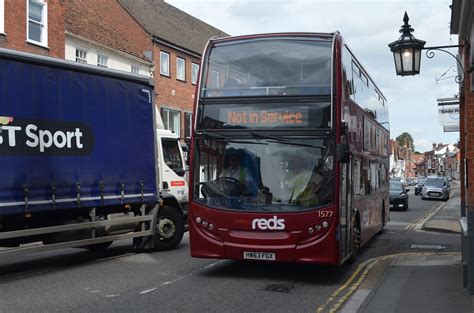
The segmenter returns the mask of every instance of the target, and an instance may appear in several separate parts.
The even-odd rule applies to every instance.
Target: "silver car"
[[[450,189],[449,182],[443,177],[428,177],[425,181],[422,191],[422,200],[429,199],[438,199],[446,201],[450,198]]]

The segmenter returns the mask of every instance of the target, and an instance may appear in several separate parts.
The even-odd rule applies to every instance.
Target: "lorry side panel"
[[[114,78],[112,74],[104,75],[93,74],[72,66],[64,67],[5,58],[0,54],[0,174],[0,215],[126,203],[156,202],[157,190],[155,174],[153,106],[152,101],[153,87],[138,80]]]

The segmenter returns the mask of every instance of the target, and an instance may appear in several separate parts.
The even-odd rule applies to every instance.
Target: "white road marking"
[[[157,287],[156,287],[146,290],[139,292],[139,294],[146,294],[152,292],[161,287],[173,284],[186,278],[188,278],[204,270],[206,270],[213,267],[222,262],[224,262],[224,260],[220,260],[213,263],[207,265],[197,270],[192,272],[189,274],[183,276],[179,276],[172,280],[163,282]]]
[[[139,294],[145,294],[153,291],[157,289],[159,287],[153,287],[155,288],[148,289],[140,292]]]

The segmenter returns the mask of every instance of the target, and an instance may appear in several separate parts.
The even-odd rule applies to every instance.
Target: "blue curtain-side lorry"
[[[154,89],[150,78],[113,70],[4,49],[0,50],[0,257],[32,252],[73,247],[84,247],[92,250],[106,248],[115,240],[133,238],[134,248],[165,250],[177,247],[185,232],[184,213],[180,204],[172,194],[160,192],[157,177],[159,162],[157,156],[154,100]]]

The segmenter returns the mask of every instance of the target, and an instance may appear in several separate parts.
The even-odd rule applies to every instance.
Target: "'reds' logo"
[[[273,216],[273,218],[268,219],[262,218],[258,219],[260,218],[253,219],[252,224],[252,229],[258,229],[256,228],[263,230],[284,230],[285,228],[285,223],[284,225],[285,220],[277,218],[277,216]]]

